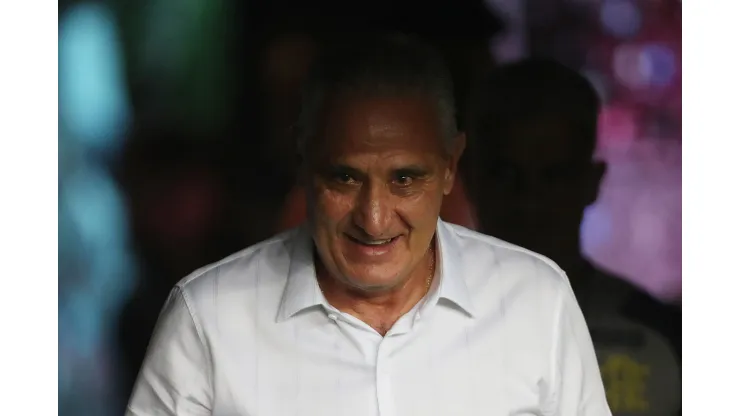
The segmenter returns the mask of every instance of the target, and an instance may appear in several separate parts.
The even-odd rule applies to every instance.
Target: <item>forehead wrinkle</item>
[[[370,172],[373,171],[385,172],[398,170],[407,168],[411,166],[415,167],[427,165],[430,162],[423,157],[411,157],[402,150],[387,150],[389,151],[377,152],[370,151],[340,156],[336,162],[358,170]]]
[[[369,139],[392,139],[404,137],[404,129],[396,123],[387,120],[386,117],[375,115],[370,115],[368,118],[368,128],[370,135]]]

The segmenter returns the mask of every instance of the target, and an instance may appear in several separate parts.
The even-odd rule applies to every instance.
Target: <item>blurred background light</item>
[[[112,13],[105,5],[93,3],[82,3],[69,9],[60,20],[59,27],[59,104],[60,122],[66,126],[72,139],[81,141],[85,146],[100,150],[108,150],[117,143],[118,136],[123,130],[129,116],[129,110],[123,82],[123,74],[119,43]]]
[[[649,43],[644,45],[630,44],[624,44],[617,47],[613,56],[613,69],[616,79],[625,86],[632,89],[641,89],[651,87],[663,88],[671,85],[677,74],[677,64],[675,54],[671,48],[659,43]]]
[[[620,144],[628,144],[636,139],[638,132],[638,125],[635,112],[630,108],[625,106],[609,105],[604,108],[601,113],[599,119],[599,134],[600,146],[612,146]]]
[[[628,38],[636,35],[640,30],[642,23],[642,15],[637,5],[632,0],[605,0],[601,6],[600,15],[600,21],[604,31],[609,34],[618,38]]]
[[[587,208],[584,213],[584,217],[581,226],[581,247],[601,247],[607,244],[613,239],[613,215],[608,211],[608,207],[596,207],[593,205]]]
[[[641,56],[641,66],[646,72],[646,77],[650,86],[662,87],[666,87],[672,84],[677,71],[676,58],[674,52],[670,47],[657,43],[645,45],[642,49]]]
[[[613,60],[613,69],[616,79],[623,85],[632,89],[638,89],[643,88],[649,85],[649,73],[650,69],[649,64],[645,58],[641,46],[634,44],[624,44],[617,47],[614,53]]]
[[[498,15],[505,21],[505,30],[500,34],[492,38],[490,45],[492,55],[496,58],[498,62],[511,62],[525,57],[527,53],[527,37],[526,2],[521,1],[499,0],[485,0],[485,3],[489,10]]]
[[[82,414],[107,415],[115,378],[110,370],[111,321],[130,292],[134,265],[128,246],[129,226],[120,192],[108,169],[107,158],[120,150],[131,114],[124,76],[122,52],[115,17],[110,9],[102,3],[83,2],[67,7],[59,18],[59,64],[59,203],[58,207],[59,295],[58,317],[59,333],[59,408],[62,415]]]

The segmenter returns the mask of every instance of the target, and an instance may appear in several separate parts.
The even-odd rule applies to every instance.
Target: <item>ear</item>
[[[444,180],[444,195],[449,195],[453,188],[458,168],[459,161],[465,149],[467,140],[465,132],[460,132],[454,137],[451,148],[448,151],[448,157]]]
[[[606,164],[602,161],[593,161],[588,174],[587,181],[585,199],[585,205],[588,206],[596,202],[599,195],[602,180],[607,168]]]

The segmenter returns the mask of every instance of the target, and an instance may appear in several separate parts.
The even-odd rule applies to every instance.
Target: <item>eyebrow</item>
[[[326,173],[334,174],[337,173],[347,174],[360,177],[365,176],[364,172],[350,166],[342,164],[332,164],[327,166],[325,170]]]
[[[406,176],[417,177],[423,177],[429,175],[429,169],[419,165],[408,165],[394,169],[394,173],[399,174]]]
[[[415,177],[423,177],[429,175],[429,169],[420,165],[413,164],[411,165],[401,166],[391,170],[394,174]],[[350,166],[339,163],[328,166],[326,170],[327,173],[340,173],[347,174],[358,177],[362,177],[366,176],[366,173]]]

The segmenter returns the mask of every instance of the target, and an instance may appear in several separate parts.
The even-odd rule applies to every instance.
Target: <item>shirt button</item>
[[[328,315],[329,318],[334,321],[338,320],[338,316],[336,314],[332,313]]]

